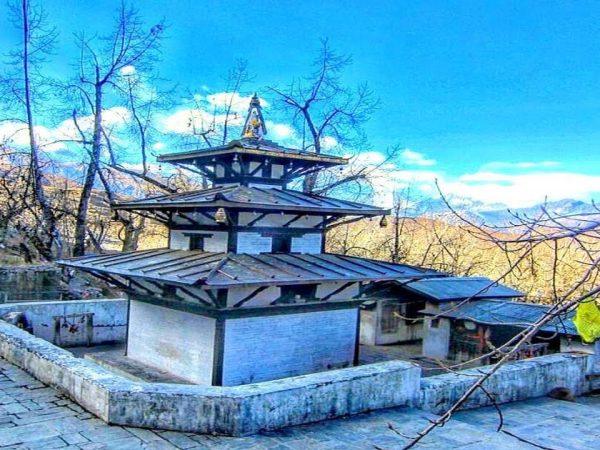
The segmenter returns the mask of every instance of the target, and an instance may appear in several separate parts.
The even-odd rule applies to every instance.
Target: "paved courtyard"
[[[0,449],[183,449],[270,449],[274,450],[309,449],[399,449],[408,440],[401,435],[412,435],[423,428],[433,416],[416,409],[398,408],[310,425],[300,426],[243,438],[233,438],[141,429],[107,425],[82,409],[57,391],[44,385],[14,366],[0,359]],[[460,412],[455,419],[426,438],[418,448],[441,449],[536,449],[600,449],[600,398],[586,397],[573,403],[543,398],[503,406],[505,432],[495,432],[499,418],[492,407]],[[538,445],[529,445],[524,440]]]

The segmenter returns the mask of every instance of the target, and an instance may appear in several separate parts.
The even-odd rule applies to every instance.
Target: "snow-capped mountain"
[[[600,219],[600,211],[592,203],[571,199],[558,200],[523,208],[511,208],[501,204],[488,204],[467,198],[449,197],[448,201],[453,209],[464,218],[477,224],[485,224],[493,226],[505,226],[519,222],[516,217],[533,219],[542,215],[544,210],[554,216],[572,216],[592,214],[591,218]],[[406,210],[406,214],[410,216],[419,217],[425,216],[455,222],[460,221],[450,210],[442,199],[426,199],[412,203]],[[577,216],[569,220],[577,221]]]

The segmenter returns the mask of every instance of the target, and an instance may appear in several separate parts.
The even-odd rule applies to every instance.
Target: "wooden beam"
[[[252,292],[241,300],[234,304],[233,307],[240,307],[245,303],[246,303],[255,297],[261,292],[269,288],[269,286],[261,286]]]
[[[320,300],[322,301],[326,301],[330,299],[330,298],[346,289],[356,283],[357,282],[349,282],[342,285],[342,286],[326,295],[326,296],[321,298]]]
[[[306,217],[303,215],[299,214],[285,223],[284,222],[283,227],[288,227],[293,223],[297,221],[303,217]]]

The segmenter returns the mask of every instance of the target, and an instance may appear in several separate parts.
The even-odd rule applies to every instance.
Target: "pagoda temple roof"
[[[409,279],[445,275],[436,271],[405,265],[329,253],[319,254],[270,253],[254,254],[213,253],[201,251],[163,249],[147,250],[112,254],[92,255],[62,260],[61,265],[100,274],[116,275],[126,278],[137,278],[157,282],[180,285],[196,285],[211,288],[223,288],[248,285],[278,285],[305,284],[325,282],[346,282],[400,279]]]
[[[254,210],[271,210],[297,212],[314,212],[326,214],[332,214],[376,216],[388,213],[387,209],[371,206],[349,201],[329,198],[312,194],[308,194],[297,191],[283,189],[251,187],[235,185],[230,185],[201,190],[174,194],[170,194],[144,199],[116,203],[113,208],[124,210],[164,210],[175,209],[180,210],[200,208],[217,208],[221,207]]]
[[[347,163],[347,159],[339,156],[323,154],[285,147],[271,141],[265,139],[247,138],[240,139],[231,141],[227,144],[219,146],[161,155],[156,158],[160,162],[166,162],[187,164],[191,164],[205,159],[234,153],[263,156],[269,156],[273,158],[279,157],[288,160],[296,160],[308,162],[317,163],[322,166],[333,166]]]

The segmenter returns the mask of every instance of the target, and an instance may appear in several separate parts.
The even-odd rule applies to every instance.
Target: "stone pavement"
[[[407,439],[401,435],[412,435],[426,426],[432,415],[416,409],[397,408],[309,425],[305,425],[243,438],[219,437],[106,425],[55,390],[44,385],[14,366],[0,359],[0,449],[105,449],[109,450],[130,449],[262,449],[282,450],[299,449],[305,450],[388,449],[400,449]],[[499,418],[492,407],[460,412],[455,419],[426,438],[418,448],[439,449],[533,449],[538,448],[579,450],[600,448],[600,398],[586,397],[572,403],[544,398],[503,405],[505,432],[496,432]],[[522,441],[533,442],[537,447]]]

